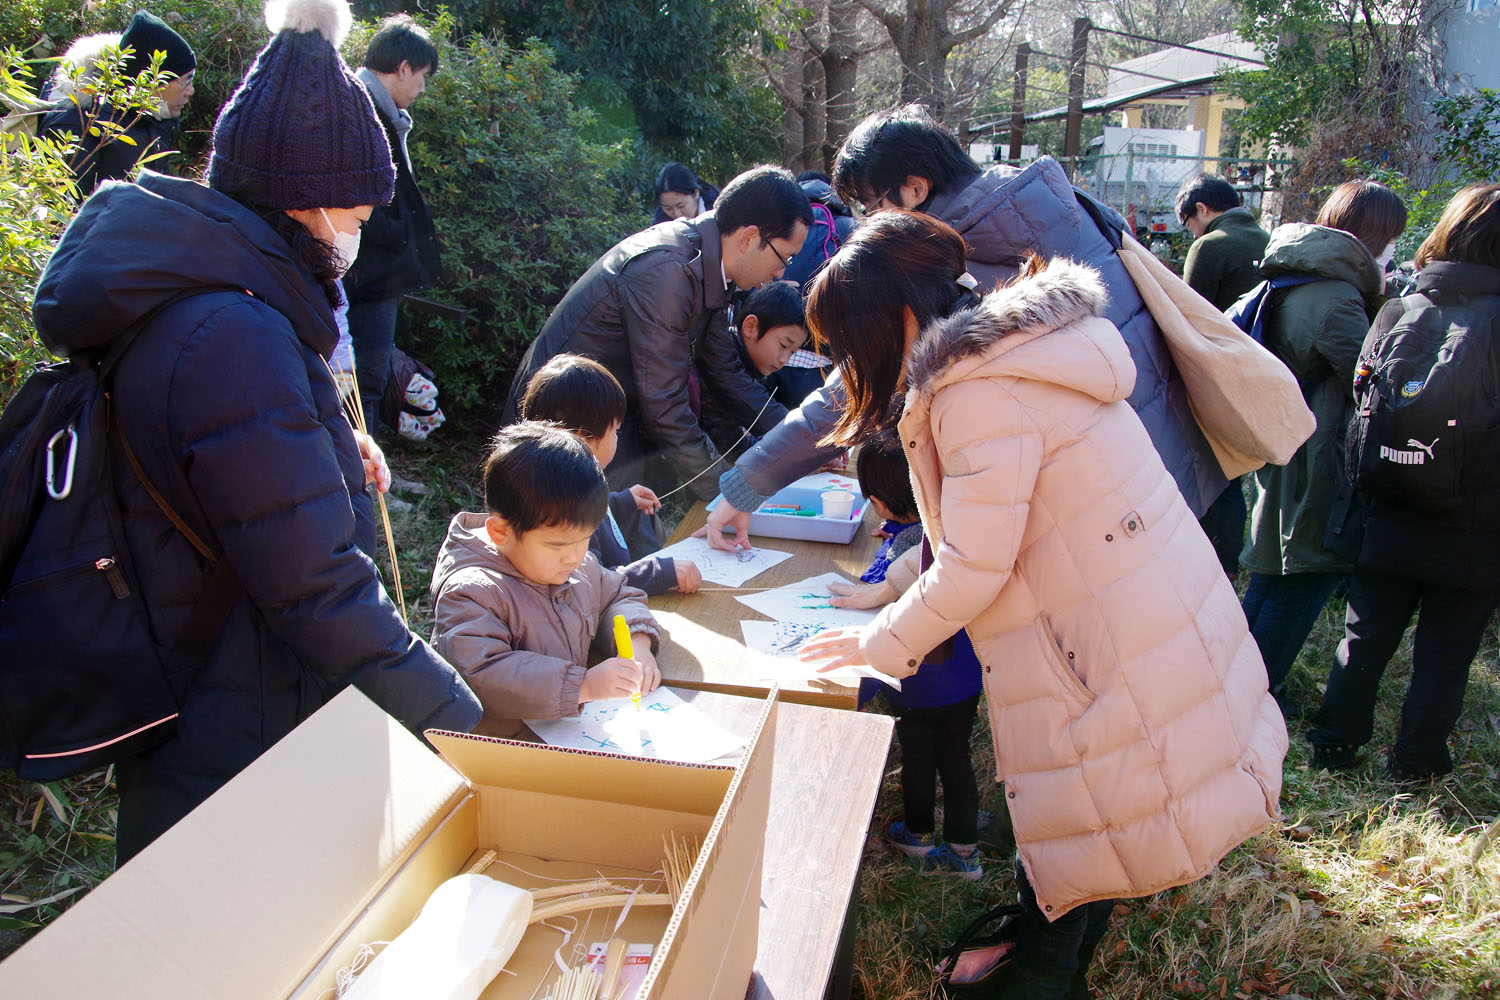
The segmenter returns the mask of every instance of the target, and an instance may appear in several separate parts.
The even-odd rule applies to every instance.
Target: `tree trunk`
[[[945,121],[951,101],[951,89],[946,72],[946,60],[954,45],[946,22],[950,2],[922,2],[918,0],[907,0],[907,14],[898,37],[893,38],[901,61],[900,97],[903,103],[917,102],[926,105],[936,119]]]
[[[823,148],[827,130],[827,109],[823,99],[824,87],[822,63],[809,52],[805,56],[802,70],[803,122],[803,165],[793,173],[806,169],[822,169]]]
[[[822,162],[815,167],[830,173],[838,150],[847,138],[853,126],[858,63],[857,48],[859,40],[856,28],[857,6],[848,0],[832,0],[828,7],[828,41],[820,57],[824,76],[826,95],[826,136],[822,148]]]

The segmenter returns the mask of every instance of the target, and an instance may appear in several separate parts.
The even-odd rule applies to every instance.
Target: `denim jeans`
[[[1015,866],[1019,898],[1025,912],[1013,922],[1017,947],[1015,959],[997,981],[994,996],[999,1000],[1088,1000],[1087,973],[1094,950],[1107,931],[1114,900],[1104,900],[1083,904],[1049,922],[1038,904],[1035,892],[1018,855]]]
[[[1200,526],[1211,542],[1220,561],[1231,581],[1236,578],[1238,571],[1238,557],[1243,547],[1247,512],[1241,477],[1228,482],[1226,487],[1210,506],[1199,521]]]
[[[1312,746],[1362,746],[1371,740],[1378,685],[1415,611],[1418,617],[1413,637],[1413,669],[1402,712],[1400,731],[1390,755],[1390,764],[1412,774],[1445,774],[1453,769],[1446,742],[1460,714],[1469,671],[1489,619],[1500,602],[1500,591],[1446,587],[1383,573],[1357,572],[1350,582],[1345,636],[1338,648],[1323,701],[1307,734]]]
[[[1326,602],[1343,575],[1336,573],[1302,573],[1275,575],[1252,573],[1242,604],[1252,634],[1260,650],[1267,672],[1269,687],[1273,693],[1279,693],[1295,660]]]

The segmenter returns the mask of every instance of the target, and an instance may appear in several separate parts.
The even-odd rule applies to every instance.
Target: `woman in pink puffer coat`
[[[808,644],[804,657],[868,663],[897,678],[915,672],[931,650],[966,628],[981,661],[998,765],[1018,846],[1017,874],[1024,914],[1007,929],[1016,946],[1000,996],[1082,997],[1089,953],[1104,931],[1112,898],[1145,895],[1199,879],[1229,851],[1276,819],[1287,735],[1239,604],[1208,542],[1127,402],[1136,369],[1117,329],[1101,317],[1106,294],[1095,270],[1063,259],[1028,267],[1019,281],[924,327],[910,302],[931,317],[930,301],[964,277],[964,246],[956,231],[925,215],[888,211],[865,224],[818,278],[809,301],[809,323],[839,363],[851,398],[831,443],[851,444],[891,421],[898,385],[907,391],[898,424],[932,553],[920,575],[869,627],[832,631]],[[955,983],[985,974],[1009,948],[998,946],[948,969]]]

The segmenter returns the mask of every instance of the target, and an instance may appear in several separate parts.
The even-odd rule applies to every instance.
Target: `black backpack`
[[[37,369],[0,415],[0,766],[31,780],[53,780],[118,761],[164,742],[173,732],[182,697],[217,638],[242,589],[231,567],[188,526],[147,479],[113,416],[108,382],[115,365],[148,321],[177,298],[164,302],[117,339],[103,357],[70,360]],[[214,568],[203,596],[171,649],[154,637],[122,529],[122,512],[113,486],[109,439],[118,439],[133,470],[161,510]]]
[[[1454,510],[1465,503],[1464,473],[1466,441],[1488,445],[1487,431],[1500,416],[1500,402],[1491,391],[1484,332],[1449,323],[1441,304],[1423,295],[1411,295],[1388,303],[1384,309],[1399,313],[1388,327],[1378,320],[1356,364],[1354,383],[1355,411],[1345,442],[1345,468],[1353,484],[1368,495],[1415,508],[1437,512]],[[1469,455],[1466,461],[1477,464],[1488,461],[1487,455]]]

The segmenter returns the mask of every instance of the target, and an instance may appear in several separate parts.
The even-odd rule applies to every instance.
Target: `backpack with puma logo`
[[[1466,495],[1464,469],[1482,456],[1465,455],[1465,447],[1487,443],[1500,411],[1489,372],[1484,330],[1471,330],[1467,322],[1455,322],[1442,297],[1415,294],[1387,303],[1364,344],[1354,375],[1355,412],[1345,442],[1345,468],[1354,485],[1371,496],[1431,512],[1449,511],[1464,505]],[[1459,306],[1471,317],[1475,301],[1467,296]]]

